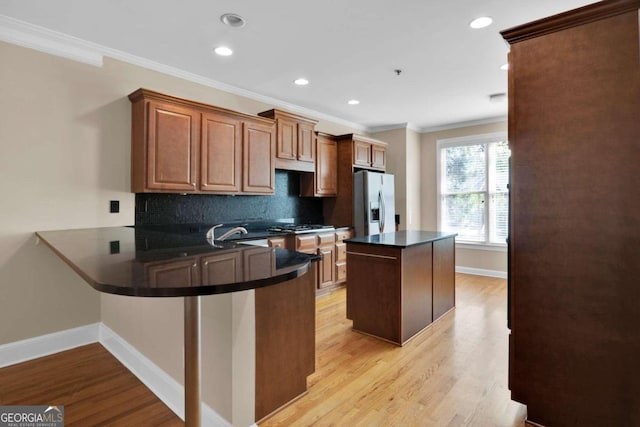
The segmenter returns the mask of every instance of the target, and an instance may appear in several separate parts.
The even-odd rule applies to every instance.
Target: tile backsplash
[[[276,190],[275,195],[269,196],[237,195],[239,196],[190,194],[136,193],[136,201],[135,226],[146,225],[193,224],[199,223],[208,224],[223,222],[237,222],[251,220],[291,218],[300,223],[323,223],[322,208],[322,198],[299,197],[299,175],[295,172],[276,170],[275,177]]]

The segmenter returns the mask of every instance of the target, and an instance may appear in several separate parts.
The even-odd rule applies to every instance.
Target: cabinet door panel
[[[167,103],[149,102],[148,109],[147,177],[146,188],[153,190],[173,190],[190,191],[195,190],[197,175],[197,154],[199,135],[199,114],[193,110]]]
[[[316,194],[321,195],[337,195],[337,176],[338,172],[337,157],[337,142],[323,137],[318,137],[317,144],[316,180]]]
[[[322,258],[319,263],[319,274],[318,287],[323,288],[332,285],[334,282],[334,271],[335,267],[334,246],[324,247],[318,248],[318,254]]]
[[[196,258],[187,258],[177,262],[163,262],[147,265],[145,268],[150,286],[154,287],[171,286],[176,286],[189,287],[199,285],[198,264]]]
[[[243,141],[243,191],[254,193],[274,194],[275,189],[275,133],[272,126],[259,123],[245,122],[244,126]]]
[[[295,121],[288,120],[280,118],[282,119],[278,119],[277,128],[278,135],[277,150],[276,157],[284,159],[296,159],[297,155],[298,139],[298,135],[296,123]]]
[[[204,113],[202,121],[201,168],[201,190],[206,191],[239,192],[241,188],[240,182],[241,178],[240,170],[242,165],[241,150],[242,132],[241,121],[224,115],[212,113]]]
[[[232,283],[244,280],[243,277],[242,252],[236,252],[219,255],[206,256],[201,258],[202,283],[205,285],[215,285]]]
[[[297,146],[297,157],[299,161],[304,161],[313,163],[315,161],[315,157],[314,142],[315,138],[314,131],[315,126],[304,123],[298,123]]]
[[[386,149],[383,147],[375,145],[371,145],[372,164],[370,165],[374,168],[381,169],[385,170],[386,166]]]
[[[358,166],[369,167],[371,166],[371,144],[364,142],[358,141],[354,141],[354,153],[353,164]]]

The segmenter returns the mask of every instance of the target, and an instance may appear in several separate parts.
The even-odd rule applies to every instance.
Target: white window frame
[[[441,171],[442,149],[453,146],[484,144],[489,143],[503,141],[507,141],[507,132],[492,133],[442,139],[436,140],[436,198],[437,220],[437,229],[442,231],[442,215],[441,210],[442,206],[442,184]],[[491,243],[487,240],[491,234],[491,219],[489,215],[489,203],[485,203],[485,211],[486,229],[484,242],[460,241],[456,240],[456,247],[461,248],[465,248],[489,250],[493,251],[506,252],[507,248],[506,243]],[[486,171],[487,186],[489,184],[489,177],[490,171],[487,166]],[[488,189],[486,194],[490,195]]]

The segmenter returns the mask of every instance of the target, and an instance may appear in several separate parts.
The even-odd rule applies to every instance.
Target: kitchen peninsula
[[[455,234],[427,231],[400,231],[396,232],[352,238],[347,240],[347,274],[349,278],[347,285],[347,317],[353,320],[353,330],[377,337],[401,346],[455,306]]]
[[[208,241],[203,233],[171,233],[131,227],[99,228],[37,232],[37,236],[96,290],[113,294],[150,297],[184,297],[184,335],[185,421],[187,426],[200,426],[200,296],[245,291],[254,293],[242,303],[241,314],[255,322],[244,322],[244,335],[249,337],[247,353],[255,355],[253,359],[244,357],[248,376],[242,376],[245,389],[256,393],[247,393],[238,404],[255,415],[254,421],[259,420],[306,391],[306,379],[315,369],[315,288],[313,256],[271,247],[260,247],[225,241]],[[228,328],[230,334],[237,333],[238,325],[230,321],[228,325],[217,323],[216,328]],[[280,342],[294,342],[296,351],[282,348]],[[215,386],[224,387],[219,381]]]

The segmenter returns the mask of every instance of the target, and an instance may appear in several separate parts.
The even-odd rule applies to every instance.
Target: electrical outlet
[[[117,241],[110,241],[109,245],[110,247],[110,254],[119,254],[120,252],[120,242],[119,240]]]
[[[110,213],[119,213],[119,201],[117,200],[111,200],[110,203]]]

